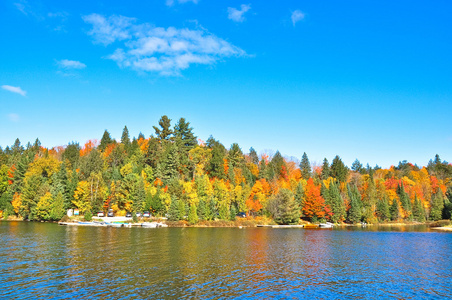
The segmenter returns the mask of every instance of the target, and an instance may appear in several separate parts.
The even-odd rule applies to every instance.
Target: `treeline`
[[[112,208],[118,216],[128,212],[149,211],[158,216],[166,216],[171,220],[187,220],[191,223],[213,219],[234,220],[239,212],[251,216],[267,216],[282,224],[293,224],[303,219],[311,221],[356,222],[374,223],[384,221],[414,220],[422,222],[428,220],[450,219],[452,210],[452,165],[440,159],[438,155],[425,167],[420,167],[404,161],[387,169],[363,166],[357,159],[349,169],[337,155],[331,163],[325,158],[322,166],[311,166],[306,152],[302,155],[300,164],[286,159],[278,151],[271,157],[265,154],[259,156],[252,147],[246,155],[236,142],[227,149],[223,144],[211,137],[205,142],[198,140],[188,122],[181,117],[173,127],[168,116],[162,116],[158,125],[153,127],[155,134],[147,138],[142,134],[131,139],[126,126],[119,141],[113,140],[106,129],[100,141],[91,140],[81,147],[77,142],[49,149],[42,147],[38,139],[24,148],[18,138],[12,146],[0,149],[0,212],[3,217],[14,215],[31,220],[60,220],[69,208],[78,208],[82,214],[89,215]]]

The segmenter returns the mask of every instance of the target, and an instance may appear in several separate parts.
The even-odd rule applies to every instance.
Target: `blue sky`
[[[116,140],[120,138],[123,127],[127,125],[132,136],[138,136],[140,130],[146,137],[154,133],[152,128],[165,113],[175,122],[182,116],[190,122],[199,138],[206,140],[211,134],[228,147],[236,141],[246,153],[251,146],[259,152],[280,153],[300,159],[305,151],[312,162],[320,164],[325,156],[330,162],[337,153],[349,167],[356,157],[364,164],[388,167],[404,159],[424,166],[437,152],[443,160],[452,161],[452,125],[450,115],[452,108],[452,4],[448,1],[279,1],[165,0],[143,1],[41,1],[7,0],[0,3],[0,88],[0,145],[4,148],[19,137],[23,144],[38,137],[45,147],[64,145],[73,140],[83,144],[89,139],[100,138],[106,128]]]

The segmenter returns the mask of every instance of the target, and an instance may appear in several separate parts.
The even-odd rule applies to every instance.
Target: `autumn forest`
[[[126,126],[119,141],[113,140],[106,129],[100,140],[90,140],[83,145],[75,142],[49,149],[42,147],[39,139],[24,146],[18,138],[12,146],[0,147],[0,212],[2,217],[14,216],[30,220],[56,221],[61,219],[69,208],[77,208],[84,215],[93,215],[100,211],[112,210],[119,216],[131,212],[149,211],[155,216],[165,216],[172,221],[185,220],[191,224],[206,220],[233,220],[239,215],[250,218],[267,217],[279,224],[296,224],[302,220],[314,222],[329,221],[336,223],[370,223],[450,219],[452,210],[452,166],[437,155],[424,168],[404,161],[388,168],[364,166],[357,160],[348,168],[338,155],[330,162],[326,157],[321,166],[311,165],[307,154],[303,152],[300,163],[283,157],[279,151],[272,155],[264,154],[258,155],[252,147],[246,154],[235,142],[228,148],[212,136],[205,142],[198,139],[189,123],[182,117],[173,125],[167,116],[163,116],[148,139],[142,134],[131,139]]]

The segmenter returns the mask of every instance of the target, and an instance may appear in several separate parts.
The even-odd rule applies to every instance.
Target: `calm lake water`
[[[134,228],[112,228],[61,226],[55,224],[23,222],[0,222],[0,295],[1,299],[22,298],[86,298],[113,299],[150,298],[154,299],[183,298],[215,299],[222,298],[291,299],[308,298],[332,299],[345,298],[448,298],[452,296],[452,233],[431,232],[421,227],[339,230],[273,229],[265,228],[160,228],[156,229]]]

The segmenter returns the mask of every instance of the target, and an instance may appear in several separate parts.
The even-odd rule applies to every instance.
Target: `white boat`
[[[321,223],[319,224],[319,228],[333,228],[334,224],[330,223],[331,222],[327,222],[325,223]]]
[[[150,228],[156,228],[158,227],[158,223],[154,222],[144,222],[140,225],[143,227]]]

